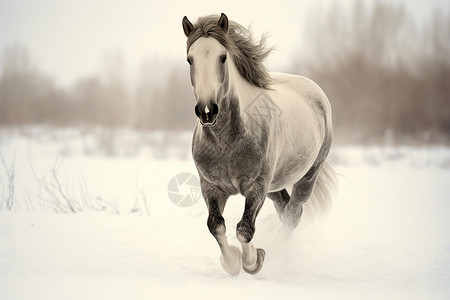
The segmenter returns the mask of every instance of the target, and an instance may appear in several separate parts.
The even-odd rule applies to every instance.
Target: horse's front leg
[[[241,269],[241,251],[236,247],[229,245],[226,236],[226,232],[225,221],[222,215],[226,202],[229,196],[213,185],[207,182],[202,182],[202,192],[208,208],[209,214],[207,222],[208,229],[217,241],[219,245],[222,254],[220,258],[220,261],[225,271],[231,275],[238,275]]]
[[[242,218],[238,224],[236,230],[238,239],[241,243],[242,247],[242,259],[243,269],[250,274],[256,274],[262,267],[265,256],[265,251],[262,249],[256,249],[251,241],[253,238],[255,231],[255,226],[256,218],[266,198],[267,190],[266,186],[260,182],[255,182],[248,188],[244,194],[246,198],[245,203],[245,209]]]

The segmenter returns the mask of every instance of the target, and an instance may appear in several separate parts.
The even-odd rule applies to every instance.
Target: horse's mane
[[[263,35],[258,43],[255,40],[251,32],[236,22],[230,21],[227,33],[218,24],[219,16],[211,15],[210,16],[200,17],[195,24],[192,32],[187,39],[187,50],[199,37],[212,37],[219,41],[229,52],[232,56],[239,73],[248,81],[254,85],[263,88],[268,88],[271,82],[271,78],[263,64],[263,60],[269,55],[272,49],[266,47],[266,42],[267,36]]]

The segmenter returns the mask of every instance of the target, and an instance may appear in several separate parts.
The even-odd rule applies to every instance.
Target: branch
[[[14,156],[12,164],[8,167],[4,158],[3,154],[0,151],[0,156],[2,163],[3,166],[5,170],[6,178],[7,176],[8,195],[6,198],[6,208],[7,210],[11,210],[13,206],[14,202],[15,192],[15,154]]]

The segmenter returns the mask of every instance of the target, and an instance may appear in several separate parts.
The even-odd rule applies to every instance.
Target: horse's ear
[[[228,30],[228,24],[229,26],[228,17],[223,13],[221,13],[221,16],[218,22],[218,24],[226,33]]]
[[[189,37],[189,36],[192,32],[194,27],[192,23],[190,22],[186,16],[185,16],[182,21],[183,29],[186,36]]]

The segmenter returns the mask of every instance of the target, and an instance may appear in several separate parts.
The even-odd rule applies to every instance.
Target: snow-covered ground
[[[0,130],[0,149],[4,162],[0,163],[0,299],[300,299],[450,299],[450,219],[447,215],[450,210],[450,149],[443,147],[402,148],[390,147],[335,147],[331,158],[339,175],[339,190],[334,207],[326,221],[301,224],[289,240],[285,239],[271,201],[267,199],[258,219],[254,243],[267,252],[265,265],[259,274],[252,276],[243,272],[235,277],[227,275],[220,266],[218,246],[206,227],[207,213],[202,200],[190,207],[178,207],[169,200],[168,184],[179,173],[196,173],[189,155],[190,133],[177,134],[67,129],[27,128]],[[225,213],[229,239],[232,244],[239,245],[233,233],[243,210],[242,196],[230,198]],[[14,184],[14,196],[11,209],[7,207],[11,177]],[[188,188],[179,192],[188,194]]]

